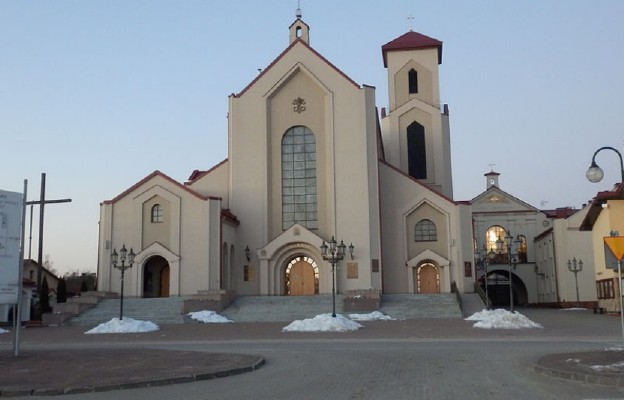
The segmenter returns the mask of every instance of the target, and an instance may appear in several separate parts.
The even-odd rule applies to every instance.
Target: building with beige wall
[[[624,197],[623,184],[619,183],[610,190],[601,192],[596,195],[589,206],[587,213],[579,228],[591,234],[591,242],[593,249],[593,263],[595,267],[595,289],[597,294],[599,307],[609,312],[621,312],[620,291],[620,286],[618,282],[618,269],[617,260],[606,247],[604,237],[624,235]]]
[[[589,206],[585,206],[581,210],[559,209],[552,213],[547,214],[551,219],[551,227],[543,232],[534,239],[535,247],[535,263],[537,300],[539,304],[566,307],[573,307],[577,306],[586,307],[595,306],[597,297],[594,280],[595,271],[594,254],[591,233],[579,229],[589,210]],[[576,275],[570,268],[577,270]]]
[[[250,83],[229,98],[227,159],[208,170],[194,170],[187,182],[180,183],[156,171],[119,195],[101,204],[99,243],[98,289],[120,291],[119,271],[111,267],[111,252],[123,245],[137,253],[134,266],[126,272],[126,295],[140,297],[193,295],[199,293],[230,291],[238,295],[312,295],[332,292],[331,266],[323,260],[320,245],[334,238],[354,247],[353,255],[347,254],[336,271],[337,293],[370,289],[383,293],[434,293],[473,290],[474,275],[470,205],[453,201],[448,107],[440,104],[438,67],[442,61],[442,42],[411,31],[382,46],[381,56],[388,73],[389,107],[377,110],[374,86],[357,83],[310,46],[310,28],[298,17],[288,29],[290,45]]]
[[[512,285],[511,295],[515,305],[537,304],[560,307],[595,304],[596,298],[592,277],[594,273],[593,254],[590,234],[578,230],[587,213],[587,208],[580,210],[567,207],[550,210],[540,210],[501,189],[499,173],[492,171],[485,174],[487,189],[470,201],[474,226],[475,247],[478,251],[477,278],[484,288],[487,279],[488,295],[492,304],[507,306],[510,302],[509,284]],[[568,261],[584,262],[583,270],[577,273],[579,288],[579,298],[577,302],[575,276],[568,268]]]

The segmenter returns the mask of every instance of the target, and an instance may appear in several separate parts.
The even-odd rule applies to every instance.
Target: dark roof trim
[[[290,44],[285,50],[264,69],[240,92],[237,94],[233,94],[234,97],[240,97],[243,95],[262,77],[276,64],[295,46],[298,44],[300,44],[309,49],[312,53],[318,57],[323,61],[332,69],[333,69],[346,79],[349,82],[359,89],[361,86],[354,81],[343,72],[310,46],[310,45],[301,39],[297,39]]]
[[[384,160],[380,159],[378,161],[383,164],[416,183],[420,185],[424,188],[434,193],[450,203],[455,205],[466,204],[465,202],[459,203],[449,198],[445,195],[439,192],[427,185],[423,183],[409,175]]]
[[[442,64],[442,52],[443,42],[411,30],[410,31],[389,42],[382,46],[382,54],[384,66],[387,68],[387,51],[405,51],[430,48],[437,48],[438,54],[438,64]]]
[[[193,171],[187,180],[188,181],[183,184],[187,185],[191,184],[200,179],[211,172],[215,170],[224,164],[228,161],[228,158],[227,158],[205,171],[197,170],[197,169]]]
[[[111,200],[106,200],[101,204],[113,204],[120,200],[150,180],[156,177],[161,177],[176,186],[190,194],[204,201],[209,200],[223,200],[219,197],[205,196],[181,184],[168,176],[157,170],[156,170],[120,194]]]

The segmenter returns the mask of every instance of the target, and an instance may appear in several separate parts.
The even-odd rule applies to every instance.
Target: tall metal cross
[[[64,203],[73,201],[70,199],[46,200],[45,196],[45,191],[46,173],[41,173],[41,191],[39,200],[25,202],[28,205],[39,205],[40,214],[39,225],[38,257],[37,278],[37,291],[39,297],[41,294],[43,251],[43,238],[44,216],[44,206],[47,204]]]
[[[413,23],[414,17],[411,13],[407,18],[408,22],[408,30],[411,31],[413,30]]]

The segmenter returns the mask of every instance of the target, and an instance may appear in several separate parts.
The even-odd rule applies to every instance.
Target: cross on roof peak
[[[412,31],[413,29],[413,21],[415,17],[411,14],[407,17],[408,23],[408,30]]]

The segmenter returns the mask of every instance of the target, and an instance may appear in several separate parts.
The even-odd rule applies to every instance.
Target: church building
[[[375,87],[356,82],[310,45],[310,27],[298,16],[288,29],[289,46],[253,80],[229,98],[227,159],[209,169],[193,171],[186,182],[178,182],[157,170],[115,197],[102,203],[99,228],[98,290],[120,292],[120,270],[112,267],[112,253],[124,246],[135,254],[131,268],[125,271],[124,295],[136,297],[190,296],[205,293],[231,292],[237,296],[254,295],[276,296],[332,293],[332,265],[323,258],[322,244],[343,243],[347,250],[335,270],[335,288],[340,295],[361,290],[398,294],[472,292],[475,280],[471,213],[470,204],[453,200],[448,106],[440,103],[439,76],[443,45],[441,41],[410,31],[382,46],[380,63],[387,69],[389,108],[376,108]]]

